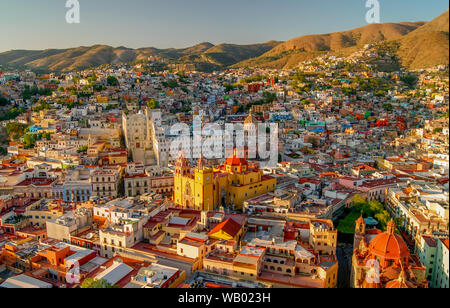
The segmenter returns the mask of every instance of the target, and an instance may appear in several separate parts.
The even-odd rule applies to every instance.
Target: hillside
[[[367,44],[374,44],[383,42],[392,43],[401,65],[410,69],[417,69],[433,67],[437,65],[449,63],[449,10],[429,23],[419,22],[413,22],[373,24],[347,31],[316,35],[301,36],[285,42],[270,41],[262,44],[243,45],[227,44],[214,45],[207,42],[198,44],[192,47],[177,49],[173,48],[165,49],[160,49],[152,47],[136,49],[121,47],[115,48],[110,46],[100,45],[67,49],[51,49],[39,51],[16,50],[0,53],[0,65],[7,67],[23,69],[25,68],[47,72],[51,71],[62,72],[85,69],[102,65],[132,62],[146,59],[150,56],[157,56],[166,60],[170,63],[192,68],[202,71],[218,70],[230,67],[295,68],[299,62],[313,59],[321,55],[330,54],[345,56],[351,54]]]
[[[398,40],[399,44],[398,56],[401,59],[402,65],[410,69],[419,69],[428,68],[443,64],[449,64],[449,11],[447,10],[446,12],[432,21],[426,24]]]
[[[218,69],[227,67],[236,63],[250,58],[257,57],[279,44],[276,42],[272,41],[263,44],[245,45],[239,45],[223,44],[215,46],[210,43],[202,43],[191,47],[180,49],[159,49],[151,47],[146,48],[134,49],[123,47],[114,48],[110,46],[100,45],[67,49],[38,51],[14,50],[0,54],[0,65],[15,68],[26,68],[41,71],[52,71],[61,72],[86,69],[106,64],[114,64],[131,62],[139,60],[143,60],[151,56],[158,56],[175,63],[187,63],[197,65],[205,70],[212,68]]]
[[[235,66],[243,67],[250,66],[257,66],[275,68],[289,68],[295,66],[298,62],[314,58],[322,54],[329,53],[340,52],[347,49],[363,47],[363,45],[398,39],[408,34],[425,24],[421,22],[415,23],[398,23],[374,24],[348,31],[317,35],[311,35],[295,38],[277,46],[260,57],[239,63]]]

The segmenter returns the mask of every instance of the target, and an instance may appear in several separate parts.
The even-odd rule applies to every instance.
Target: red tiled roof
[[[437,245],[436,241],[434,241],[436,240],[432,238],[427,236],[423,236],[423,237],[426,242],[428,246],[432,247],[436,247]]]
[[[47,186],[53,183],[55,181],[52,179],[48,179],[32,178],[34,179],[29,179],[25,180],[22,182],[15,185],[16,186],[27,186],[31,185],[40,186]]]
[[[444,238],[446,239],[441,239],[442,243],[446,246],[447,249],[449,249],[449,238]]]
[[[299,184],[311,183],[314,184],[320,184],[321,182],[321,180],[320,179],[306,178],[302,178],[299,180]]]
[[[207,235],[211,235],[220,231],[221,230],[229,235],[233,237],[235,237],[237,233],[238,233],[242,226],[232,219],[230,219],[230,218],[215,226]]]

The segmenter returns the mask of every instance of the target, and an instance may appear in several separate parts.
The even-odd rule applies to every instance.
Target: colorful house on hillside
[[[42,130],[42,127],[38,125],[34,125],[30,127],[29,126],[28,131],[31,133],[36,133]]]

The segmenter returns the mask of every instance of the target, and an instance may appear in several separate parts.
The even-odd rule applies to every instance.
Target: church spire
[[[204,168],[204,165],[202,153],[200,154],[200,158],[198,159],[197,166],[198,169],[201,170]]]
[[[395,230],[396,228],[394,220],[393,219],[388,223],[387,228],[387,233],[391,234],[391,235],[395,234]]]

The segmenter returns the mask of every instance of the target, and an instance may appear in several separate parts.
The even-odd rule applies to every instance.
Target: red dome
[[[225,164],[227,166],[248,166],[248,162],[243,158],[238,158],[237,155],[237,151],[235,148],[233,156],[226,159]]]
[[[408,257],[410,254],[409,250],[403,239],[399,235],[395,234],[395,224],[391,221],[388,225],[388,231],[380,234],[375,237],[370,243],[369,248],[370,252],[374,255],[386,259],[402,259]]]

